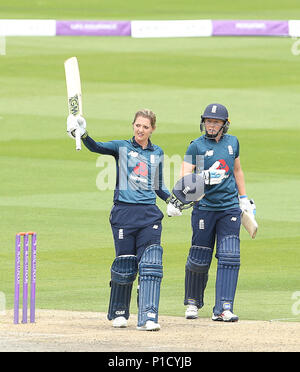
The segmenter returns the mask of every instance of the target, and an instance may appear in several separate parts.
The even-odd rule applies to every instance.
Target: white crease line
[[[271,322],[276,321],[294,320],[298,320],[297,319],[299,320],[299,318],[295,317],[291,318],[282,318],[268,320]]]

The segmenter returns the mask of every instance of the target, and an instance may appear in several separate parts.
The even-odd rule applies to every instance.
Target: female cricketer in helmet
[[[156,196],[166,201],[170,194],[163,181],[163,150],[151,142],[150,137],[156,128],[156,116],[151,110],[143,109],[136,113],[133,120],[133,137],[128,140],[114,140],[107,142],[96,142],[87,134],[85,120],[81,117],[69,116],[67,122],[67,130],[70,136],[74,139],[74,130],[79,129],[83,143],[90,151],[107,155],[112,155],[116,159],[117,176],[114,194],[114,203],[110,215],[110,222],[114,239],[116,256],[111,266],[110,297],[108,312],[108,319],[112,321],[113,327],[125,328],[128,322],[132,288],[135,278],[139,274],[138,307],[138,322],[137,326],[138,330],[155,331],[160,329],[158,322],[158,310],[160,295],[160,286],[163,274],[161,238],[163,214],[156,205]]]
[[[201,118],[200,127],[204,134],[190,143],[185,155],[181,170],[181,176],[196,172],[205,174],[208,170],[210,175],[205,182],[205,196],[194,206],[191,218],[193,234],[185,269],[185,294],[184,303],[186,307],[185,318],[190,319],[197,318],[199,309],[204,305],[203,298],[208,278],[208,274],[216,240],[216,256],[218,260],[215,294],[215,304],[211,320],[233,322],[238,320],[238,316],[233,313],[233,308],[240,264],[240,241],[239,237],[241,221],[241,210],[248,208],[249,202],[246,193],[244,177],[239,156],[239,143],[237,137],[227,134],[229,124],[227,108],[222,105],[215,103],[207,106]]]

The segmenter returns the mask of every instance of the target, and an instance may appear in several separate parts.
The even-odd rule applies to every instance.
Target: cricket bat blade
[[[242,214],[241,220],[242,224],[253,240],[255,237],[258,229],[258,225],[252,212],[244,211]]]
[[[82,109],[82,97],[80,75],[77,57],[71,57],[64,62],[66,82],[67,87],[68,105],[69,114],[76,116],[78,115],[82,115],[83,110]],[[76,147],[77,151],[81,150],[81,142],[80,133],[78,129],[75,131]]]

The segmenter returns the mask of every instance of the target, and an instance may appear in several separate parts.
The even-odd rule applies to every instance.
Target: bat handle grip
[[[81,138],[79,129],[76,129],[75,132],[76,145],[76,149],[77,151],[81,150]]]

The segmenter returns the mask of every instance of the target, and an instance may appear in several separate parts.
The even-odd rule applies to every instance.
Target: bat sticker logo
[[[79,98],[77,94],[76,95],[70,98],[69,97],[69,101],[70,113],[75,116],[78,114],[79,110]]]

